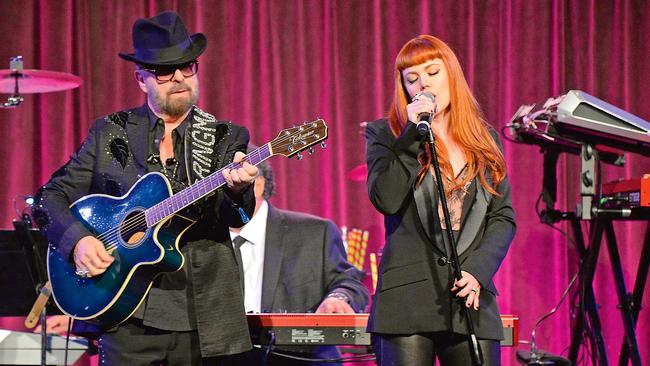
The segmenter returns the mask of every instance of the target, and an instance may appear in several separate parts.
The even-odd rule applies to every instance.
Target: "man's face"
[[[149,69],[140,69],[136,71],[136,77],[142,90],[147,94],[148,104],[155,113],[159,115],[166,115],[172,117],[179,117],[185,114],[198,100],[198,80],[196,72],[190,76],[184,76],[192,74],[191,69],[188,65],[182,65],[175,68],[158,69],[154,71]]]

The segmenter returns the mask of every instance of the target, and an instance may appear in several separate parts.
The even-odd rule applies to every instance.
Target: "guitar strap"
[[[224,157],[224,147],[221,143],[226,135],[230,133],[231,129],[230,122],[219,121],[212,115],[194,105],[190,124],[184,135],[185,162],[188,184],[191,185],[213,173],[220,165]],[[202,208],[202,204],[198,203],[189,207],[185,212],[191,217],[198,218],[201,214]],[[207,195],[201,202],[205,202],[205,198],[212,196],[214,192]]]
[[[215,117],[195,106],[194,106],[191,120],[185,135],[185,154],[188,182],[190,185],[201,179],[205,178],[213,172],[215,167],[215,151],[217,143],[222,139],[224,135],[217,136],[217,128],[218,122]]]

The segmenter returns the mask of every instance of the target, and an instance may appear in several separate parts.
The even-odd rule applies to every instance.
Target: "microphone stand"
[[[425,132],[428,136],[429,148],[432,158],[439,196],[443,210],[446,227],[446,232],[450,246],[451,261],[455,274],[456,281],[462,278],[455,238],[452,232],[452,226],[442,176],[435,146],[435,137],[429,125],[428,124]],[[468,335],[468,339],[471,354],[474,365],[483,365],[484,361],[482,351],[475,332],[471,313],[471,309],[465,309],[465,317],[467,325]],[[419,129],[419,133],[423,133],[422,129]]]

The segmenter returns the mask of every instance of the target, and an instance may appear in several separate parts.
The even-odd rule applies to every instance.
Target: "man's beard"
[[[154,90],[152,94],[155,109],[171,117],[179,117],[186,113],[198,100],[198,90],[190,88],[186,83],[180,83],[175,85],[168,91],[166,95],[162,95]],[[188,94],[181,97],[172,97],[173,93],[180,90],[187,90]]]

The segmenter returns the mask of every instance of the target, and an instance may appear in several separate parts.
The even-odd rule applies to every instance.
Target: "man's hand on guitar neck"
[[[73,257],[77,270],[77,274],[81,277],[89,277],[96,276],[104,272],[110,265],[114,259],[106,250],[101,242],[93,236],[86,236],[77,242],[74,248]]]
[[[226,169],[223,170],[223,175],[229,189],[235,193],[239,193],[246,189],[255,179],[258,174],[258,169],[256,166],[249,163],[244,160],[245,154],[239,151],[235,153],[233,161],[235,163],[239,163],[243,161],[240,168],[234,170]]]

